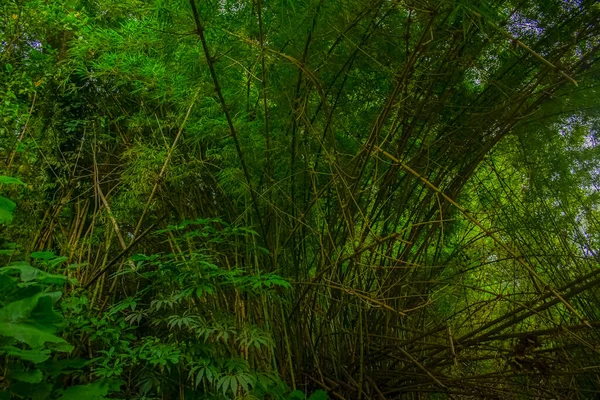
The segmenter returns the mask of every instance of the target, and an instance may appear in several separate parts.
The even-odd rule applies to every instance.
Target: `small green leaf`
[[[329,397],[326,392],[325,392],[321,390],[317,390],[310,396],[308,400],[328,400],[329,398]]]
[[[228,376],[229,388],[232,392],[235,395],[237,391],[237,381],[235,377],[233,376]]]
[[[74,346],[64,341],[61,342],[52,342],[47,345],[51,348],[56,351],[61,352],[69,353],[74,350]]]
[[[64,256],[59,256],[49,260],[48,265],[51,267],[49,268],[54,268],[66,261],[68,260],[68,257]]]
[[[30,254],[31,258],[36,259],[45,260],[49,260],[57,256],[55,254],[54,252],[43,251],[45,252],[34,252]]]
[[[205,374],[208,381],[208,382],[212,384],[214,380],[215,376],[213,373],[213,371],[208,367],[206,367],[206,371]]]
[[[204,373],[205,373],[206,369],[207,368],[200,368],[200,369],[196,377],[195,385],[196,387],[199,386],[202,381]]]
[[[223,391],[223,395],[225,395],[229,386],[231,376],[227,375],[220,378],[217,384],[217,390],[221,389]]]
[[[306,396],[305,393],[300,390],[295,390],[288,395],[288,400],[306,400]]]

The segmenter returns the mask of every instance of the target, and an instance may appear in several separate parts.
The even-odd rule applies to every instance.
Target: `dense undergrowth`
[[[280,378],[273,367],[273,340],[269,333],[244,316],[235,313],[241,301],[257,302],[263,306],[279,307],[279,290],[289,288],[291,284],[275,274],[258,271],[251,273],[235,268],[223,269],[215,265],[212,254],[235,244],[235,240],[256,233],[248,229],[232,227],[217,218],[185,222],[156,232],[160,237],[170,235],[178,245],[190,246],[195,241],[197,249],[178,254],[133,255],[118,275],[135,275],[144,284],[129,296],[113,304],[97,303],[100,293],[83,289],[79,281],[60,273],[68,259],[48,251],[29,254],[30,261],[13,261],[0,269],[0,353],[5,359],[4,369],[5,389],[2,393],[6,398],[102,399],[109,395],[134,399],[165,398],[243,398],[306,399],[302,391],[293,391]],[[323,391],[317,391],[308,398],[315,400],[328,398]],[[3,209],[5,221],[12,219],[13,206]],[[1,177],[3,183],[23,184],[14,178]],[[5,247],[12,247],[16,243],[5,243]],[[15,251],[4,250],[5,256]],[[78,265],[67,265],[71,270]]]

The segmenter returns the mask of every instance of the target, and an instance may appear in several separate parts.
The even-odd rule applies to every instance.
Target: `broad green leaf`
[[[42,373],[38,368],[33,370],[25,371],[9,371],[9,377],[23,382],[32,383],[40,383],[44,377]]]
[[[73,359],[49,360],[39,366],[47,373],[45,374],[53,378],[54,378],[62,374],[66,374],[80,370],[89,364],[93,362],[92,360],[86,360],[82,358],[71,358]]]
[[[14,383],[11,383],[10,390],[13,395],[11,398],[22,398],[34,400],[44,400],[48,399],[52,391],[53,385],[49,383],[45,382],[37,383],[31,383],[19,381],[15,381]],[[0,395],[0,399],[2,398]]]
[[[53,387],[54,386],[50,383],[40,383],[36,385],[35,386],[35,387],[29,389],[29,396],[30,394],[32,400],[44,400],[48,399],[52,391]]]
[[[6,324],[0,321],[0,335],[14,338],[19,341],[27,344],[33,348],[39,348],[48,342],[53,343],[65,343],[64,339],[56,336],[43,330],[39,329],[32,325],[22,324]]]
[[[9,356],[13,356],[25,361],[29,361],[35,364],[41,363],[49,359],[51,354],[50,350],[46,349],[42,350],[32,350],[20,349],[16,347],[12,346],[5,346],[4,348],[0,348],[0,352],[3,351]]]
[[[33,267],[32,267],[26,262],[20,261],[22,262],[16,262],[6,267],[0,268],[0,273],[4,272],[5,273],[9,272],[17,271],[21,272],[20,277],[23,282],[28,282],[34,280],[43,272]]]
[[[0,268],[0,301],[4,302],[8,302],[10,298],[11,292],[15,291],[18,278],[7,275],[1,274],[2,270]]]
[[[72,386],[62,391],[61,396],[57,399],[62,400],[104,400],[110,392],[118,390],[122,382],[108,381],[103,380],[85,385]]]
[[[0,176],[0,184],[17,184],[26,186],[27,185],[18,179],[13,177],[4,176]]]
[[[35,280],[43,284],[48,284],[63,285],[68,279],[65,275],[50,274],[33,267],[28,262],[20,261],[11,264],[8,266],[0,268],[0,274],[5,273],[20,272],[20,277],[23,282],[29,282]]]
[[[45,295],[37,293],[36,295],[22,299],[23,300],[16,301],[9,304],[0,309],[0,322],[11,324],[18,323],[26,320],[37,306],[40,298]]]
[[[0,195],[0,224],[10,224],[13,218],[13,214],[16,207],[16,203]]]
[[[38,293],[34,295],[11,303],[0,309],[0,335],[10,337],[27,344],[33,348],[41,348],[46,342],[55,343],[67,343],[62,339],[54,335],[58,330],[63,319],[53,308],[54,300],[57,296],[56,293]]]

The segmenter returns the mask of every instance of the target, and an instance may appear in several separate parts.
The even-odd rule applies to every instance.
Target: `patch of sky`
[[[238,13],[246,8],[245,2],[240,0],[219,0],[220,9],[220,13],[225,14],[234,14]]]
[[[545,29],[539,26],[539,22],[533,19],[525,17],[522,13],[517,12],[512,14],[509,20],[508,25],[508,30],[513,36],[518,38],[524,36],[531,36],[539,38],[545,33]]]
[[[599,143],[600,136],[598,128],[600,125],[600,118],[587,117],[581,114],[575,114],[563,119],[559,125],[558,131],[561,136],[568,138],[576,134],[578,129],[583,129],[585,133],[582,141],[580,141],[578,146],[568,146],[566,150],[575,151],[580,151],[588,149],[593,149],[597,147]]]
[[[568,12],[578,10],[576,9],[582,10],[583,6],[583,0],[564,0],[561,2],[561,6],[563,10]]]

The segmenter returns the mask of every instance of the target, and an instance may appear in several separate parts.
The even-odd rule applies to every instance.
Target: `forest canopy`
[[[3,0],[0,11],[0,399],[474,399],[591,399],[600,395],[600,191],[600,2],[587,0]]]

